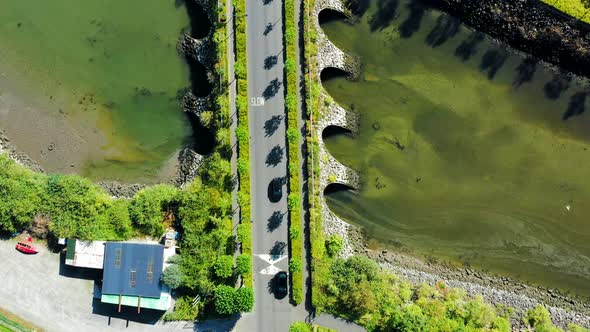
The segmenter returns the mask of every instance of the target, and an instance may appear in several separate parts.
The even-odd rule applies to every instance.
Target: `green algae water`
[[[590,115],[583,112],[588,106],[586,85],[569,76],[547,69],[541,64],[517,54],[469,29],[450,17],[437,11],[425,10],[415,2],[380,1],[372,4],[356,24],[348,24],[341,20],[325,20],[322,26],[329,38],[343,50],[360,56],[364,66],[361,81],[353,82],[324,71],[323,84],[334,99],[346,108],[353,108],[361,114],[359,137],[324,134],[328,150],[340,161],[360,171],[363,183],[359,192],[342,191],[326,192],[328,204],[338,215],[362,227],[371,241],[410,253],[468,266],[550,287],[560,288],[584,296],[590,295],[590,132]]]
[[[176,45],[183,31],[189,30],[189,18],[185,6],[175,6],[174,1],[146,0],[110,0],[83,2],[68,0],[43,1],[34,3],[16,0],[5,0],[0,3],[0,60],[15,85],[26,88],[29,94],[33,91],[47,100],[46,112],[65,114],[69,122],[85,123],[87,133],[80,133],[87,146],[78,171],[94,179],[108,179],[128,181],[150,181],[181,146],[191,133],[191,128],[179,105],[178,93],[190,86],[188,66],[176,50]],[[51,107],[55,100],[62,102],[59,106]]]

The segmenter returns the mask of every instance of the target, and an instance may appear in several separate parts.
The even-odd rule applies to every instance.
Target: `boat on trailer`
[[[22,240],[16,243],[15,249],[23,253],[28,254],[34,254],[38,253],[38,251],[32,242],[33,242],[32,238],[30,236],[24,241]]]

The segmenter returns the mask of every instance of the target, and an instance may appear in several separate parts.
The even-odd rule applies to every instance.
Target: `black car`
[[[288,277],[287,272],[283,271],[279,271],[275,276],[274,284],[275,288],[274,293],[277,298],[283,298],[287,295],[288,291]]]
[[[282,179],[278,177],[276,177],[270,182],[269,187],[268,193],[270,201],[274,203],[278,202],[282,197]]]

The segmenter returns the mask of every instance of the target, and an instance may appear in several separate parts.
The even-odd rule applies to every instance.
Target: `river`
[[[327,191],[327,200],[331,209],[346,220],[363,228],[372,245],[388,247],[432,260],[479,269],[493,274],[511,276],[527,282],[560,289],[584,296],[590,295],[590,178],[590,116],[583,111],[588,107],[587,84],[573,76],[549,68],[471,30],[453,18],[438,11],[426,9],[414,1],[374,0],[357,22],[350,24],[325,11],[320,16],[323,29],[331,41],[346,52],[360,56],[363,64],[362,79],[352,82],[332,70],[323,72],[323,84],[332,97],[344,107],[358,111],[361,116],[359,136],[354,138],[337,131],[324,132],[325,141],[329,150],[338,160],[360,172],[363,184],[359,191]]]
[[[116,180],[128,182],[156,182],[173,175],[177,151],[195,136],[190,122],[182,111],[179,102],[184,92],[194,86],[190,70],[203,76],[204,68],[190,68],[175,46],[184,31],[200,39],[208,32],[209,24],[201,8],[186,8],[182,1],[134,0],[109,0],[85,2],[70,0],[43,1],[34,3],[16,0],[3,0],[0,5],[0,126],[18,149],[28,154],[48,172],[78,173],[96,180]]]

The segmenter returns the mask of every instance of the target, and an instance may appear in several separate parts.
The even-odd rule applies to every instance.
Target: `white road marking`
[[[265,262],[269,265],[260,271],[259,272],[260,274],[267,275],[273,275],[282,270],[273,265],[287,258],[288,257],[287,255],[283,255],[275,256],[267,254],[257,254],[259,255],[254,255],[256,256]]]
[[[255,107],[264,106],[265,101],[263,97],[251,97],[251,106]]]

